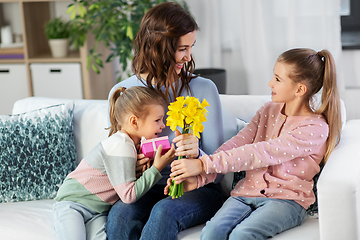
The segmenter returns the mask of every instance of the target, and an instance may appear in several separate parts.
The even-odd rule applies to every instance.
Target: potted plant
[[[67,13],[71,13],[71,29],[70,44],[74,44],[75,49],[83,45],[90,31],[95,36],[95,45],[90,51],[88,57],[88,63],[87,67],[91,67],[96,73],[99,73],[99,68],[103,67],[102,55],[97,52],[97,47],[100,42],[104,43],[111,51],[110,55],[106,57],[106,62],[114,61],[115,57],[119,57],[119,61],[122,66],[123,71],[126,71],[128,63],[132,59],[133,55],[132,50],[134,38],[138,32],[141,20],[146,11],[158,4],[167,0],[83,0],[81,1],[76,0],[68,6]],[[186,1],[182,0],[181,5],[187,8]]]
[[[55,18],[45,23],[44,28],[45,34],[48,40],[49,40],[49,44],[52,55],[55,58],[59,58],[66,57],[68,52],[69,40],[70,31],[69,28],[69,22],[64,21],[60,18]]]

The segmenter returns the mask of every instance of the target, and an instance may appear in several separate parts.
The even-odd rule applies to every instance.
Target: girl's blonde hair
[[[307,91],[304,97],[309,106],[313,108],[313,96],[322,89],[321,104],[319,108],[315,109],[315,113],[323,115],[329,126],[329,135],[327,141],[327,148],[324,157],[323,162],[326,163],[327,159],[334,148],[340,140],[341,130],[342,127],[341,122],[341,117],[340,100],[337,85],[336,72],[335,63],[333,57],[329,51],[325,49],[318,52],[311,49],[303,48],[299,48],[297,49],[292,49],[285,52],[278,57],[277,61],[288,64],[292,68],[289,72],[289,78],[297,83],[302,83],[306,85]]]
[[[122,125],[126,121],[125,117],[132,114],[141,119],[145,119],[148,114],[150,110],[149,105],[160,105],[164,107],[164,102],[161,96],[154,90],[146,87],[140,86],[135,86],[130,88],[120,87],[115,90],[111,96],[109,100],[109,117],[111,126],[106,129],[110,129],[109,136],[110,136],[120,130]]]

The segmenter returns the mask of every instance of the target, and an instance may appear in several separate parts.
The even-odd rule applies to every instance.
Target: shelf
[[[51,53],[47,53],[39,54],[35,56],[28,59],[29,61],[29,63],[45,63],[43,62],[50,63],[63,63],[70,62],[72,63],[77,62],[81,62],[81,60],[80,55],[78,51],[70,51],[67,57],[63,58],[53,58],[51,55]]]
[[[79,91],[83,93],[82,97],[86,99],[107,99],[108,93],[114,84],[112,69],[112,63],[105,63],[103,68],[100,74],[96,74],[91,70],[87,70],[87,57],[94,42],[93,36],[90,37],[79,50],[70,50],[68,56],[64,58],[53,58],[50,49],[49,44],[44,31],[44,24],[53,18],[67,16],[66,11],[69,4],[74,2],[71,0],[0,0],[0,23],[8,22],[15,26],[20,26],[21,30],[17,29],[16,33],[22,33],[23,47],[8,49],[0,49],[0,54],[3,58],[6,55],[11,58],[4,59],[0,58],[0,64],[24,65],[23,71],[28,82],[26,88],[29,96],[34,96],[34,83],[39,80],[39,76],[35,74],[30,68],[36,65],[47,64],[79,65],[80,73],[79,81],[82,87]],[[1,19],[4,16],[3,11],[8,11],[11,10],[11,17],[6,17],[10,19]],[[108,48],[105,47],[101,50],[104,55],[108,55]],[[24,59],[12,59],[17,55],[24,55]],[[66,96],[67,91],[58,91]],[[13,92],[13,88],[6,91]],[[16,10],[14,14],[12,12],[14,8]],[[3,86],[4,85],[0,85],[0,90]]]
[[[24,54],[24,48],[22,47],[20,48],[0,48],[0,54]]]
[[[16,63],[25,63],[25,60],[23,59],[0,59],[0,64]]]
[[[3,60],[0,62],[5,62],[3,61],[10,62],[8,61],[17,62],[24,62],[24,48],[0,48],[0,60]]]

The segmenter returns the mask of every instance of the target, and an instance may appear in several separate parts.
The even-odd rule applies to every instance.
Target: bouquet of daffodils
[[[202,132],[204,128],[202,123],[206,121],[206,116],[208,111],[204,107],[210,106],[205,98],[201,104],[197,98],[186,96],[186,98],[182,97],[176,97],[176,101],[169,104],[167,115],[168,115],[166,125],[170,127],[172,131],[175,131],[178,126],[182,129],[182,133],[189,133],[190,129],[196,137],[200,138],[200,132]],[[169,189],[169,195],[173,198],[177,198],[183,196],[183,183],[176,184],[173,180]],[[184,157],[180,156],[177,158],[180,159]]]

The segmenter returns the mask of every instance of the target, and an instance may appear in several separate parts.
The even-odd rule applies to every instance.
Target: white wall
[[[20,10],[19,5],[18,3],[5,3],[7,4],[3,4],[3,11],[4,17],[3,15],[4,23],[4,24],[8,24],[11,26],[12,32],[12,33],[17,34],[22,34],[22,30],[20,14]]]
[[[279,30],[277,26],[284,26],[272,20],[278,19],[272,15],[268,16],[266,12],[251,12],[258,6],[250,4],[250,1],[239,1],[235,0],[229,1],[206,0],[187,0],[190,9],[200,27],[197,37],[197,43],[193,50],[194,57],[196,61],[196,67],[204,68],[208,67],[223,68],[227,69],[227,94],[248,94],[254,92],[249,90],[251,84],[257,89],[259,85],[261,86],[272,77],[272,63],[268,64],[265,59],[276,59],[277,55],[268,57],[269,51],[262,51],[263,55],[259,54],[258,50],[254,56],[258,59],[256,70],[247,69],[246,61],[250,59],[237,57],[247,51],[252,52],[251,46],[255,46],[268,43],[274,48],[279,47],[280,49],[274,49],[271,53],[282,52],[281,48],[291,48],[286,41],[283,41],[284,36],[289,36],[292,38],[298,38],[302,37],[301,46],[295,47],[307,47],[319,50],[325,48],[331,51],[336,61],[338,73],[338,81],[340,96],[344,101],[347,109],[347,119],[360,118],[360,108],[357,103],[360,102],[360,50],[350,50],[342,51],[340,47],[340,33],[338,32],[339,39],[332,39],[332,41],[325,41],[329,38],[323,37],[336,31],[340,31],[340,19],[336,18],[334,12],[337,8],[336,1],[331,1],[332,7],[327,8],[323,17],[319,19],[315,18],[311,18],[313,11],[318,15],[322,10],[327,1],[314,1],[314,4],[306,3],[298,5],[303,7],[302,12],[307,18],[301,18],[301,14],[294,19],[295,23],[290,26],[301,26],[298,28],[291,28],[293,34],[277,34]],[[267,16],[272,24],[265,24],[268,32],[272,33],[267,36],[245,35],[239,34],[238,24],[243,27],[243,18],[234,17],[234,9],[249,9],[249,11],[242,11],[240,15],[247,14],[246,21],[251,23],[254,22],[254,27],[248,24],[246,25],[250,30],[245,33],[251,33],[256,26],[264,26],[262,25],[256,25],[256,20]],[[314,20],[311,23],[323,30],[322,34],[314,34],[312,38],[304,27],[308,26],[308,18]],[[261,78],[252,77],[252,82],[247,83],[249,79],[248,73],[253,73],[262,72]],[[285,13],[276,8],[271,10],[280,15]],[[241,43],[245,38],[249,41],[241,47]],[[258,90],[259,94],[267,94],[267,89],[263,91]],[[294,6],[295,1],[291,1],[293,4],[289,10],[295,11]],[[223,6],[231,3],[232,10]],[[261,2],[262,7],[266,6],[265,2]],[[268,6],[277,6],[274,2]],[[326,21],[325,27],[322,27],[323,21]],[[226,36],[219,41],[219,36]],[[219,30],[219,22],[223,22]],[[286,1],[276,1],[280,4]],[[313,5],[314,9],[306,7]],[[305,21],[304,26],[299,21]],[[261,34],[262,30],[254,32]],[[265,42],[257,41],[262,38]],[[228,39],[236,39],[232,42]],[[275,38],[276,44],[272,42]],[[246,5],[238,4],[241,2]],[[203,3],[207,1],[208,5]],[[328,16],[330,21],[325,17]],[[218,34],[210,34],[214,32]]]
[[[340,97],[344,100],[347,113],[347,120],[354,119],[360,119],[360,105],[359,107],[360,101],[360,50],[343,50],[341,56],[340,60],[337,67],[338,73],[338,81],[344,84],[343,88],[340,92]]]
[[[9,3],[4,3],[2,4],[3,8],[4,20],[5,23],[10,25],[13,33],[16,34],[22,34],[21,18],[19,3],[17,2],[7,2]],[[66,20],[70,19],[70,15],[66,14],[67,6],[73,1],[63,1],[61,2],[50,2],[50,9],[51,17],[61,17]]]

